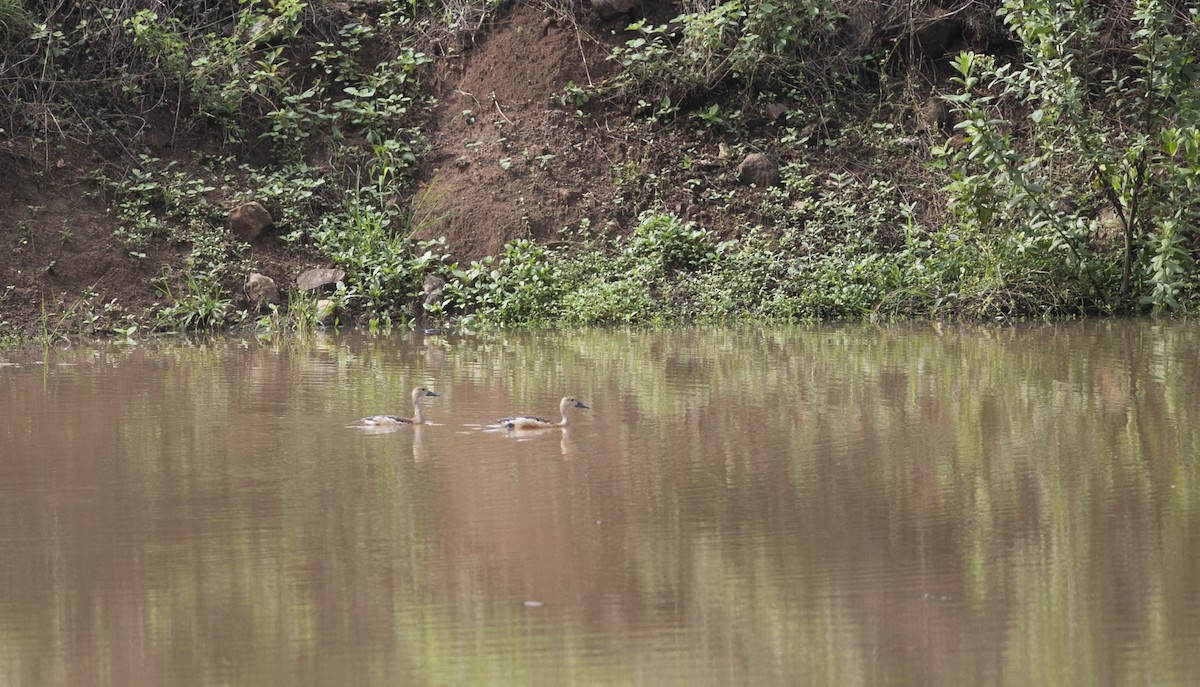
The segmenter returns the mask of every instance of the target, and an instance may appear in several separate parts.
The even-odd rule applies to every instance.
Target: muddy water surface
[[[11,685],[518,685],[1200,685],[1200,326],[1122,322],[1023,327],[872,327],[319,338],[304,344],[273,345],[249,341],[0,353],[0,683]],[[516,434],[487,428],[492,419],[519,411],[554,417],[559,397],[570,393],[588,404],[565,429]],[[424,405],[430,425],[374,434],[345,427],[362,414],[411,414],[408,391],[422,383],[441,394]]]

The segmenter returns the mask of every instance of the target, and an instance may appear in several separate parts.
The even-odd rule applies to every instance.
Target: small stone
[[[247,242],[253,242],[261,238],[274,222],[269,212],[260,203],[252,201],[241,205],[229,212],[227,216],[227,226],[234,235]]]
[[[602,19],[613,19],[632,10],[636,3],[635,0],[592,0],[592,7]]]
[[[261,307],[269,303],[280,304],[280,297],[277,285],[274,280],[267,276],[259,273],[252,273],[247,277],[244,288],[247,299],[256,306]]]
[[[434,305],[441,301],[443,292],[446,284],[445,279],[436,275],[428,275],[424,280],[423,285],[424,303],[427,305]]]
[[[933,97],[926,100],[918,112],[917,117],[918,128],[925,133],[933,135],[945,135],[950,121],[950,113],[947,105],[941,98]]]
[[[315,313],[315,317],[316,321],[324,325],[332,324],[336,316],[337,310],[335,303],[329,299],[320,299],[316,302]]]
[[[751,184],[763,188],[776,185],[780,180],[780,174],[778,165],[766,155],[761,153],[750,153],[738,167],[738,180],[745,184]]]
[[[300,290],[305,292],[321,290],[334,285],[345,278],[345,274],[344,270],[327,268],[315,268],[306,271],[297,277],[297,286]]]

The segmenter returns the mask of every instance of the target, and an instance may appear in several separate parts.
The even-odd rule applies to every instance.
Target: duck
[[[421,405],[421,399],[425,397],[438,397],[438,394],[424,386],[418,386],[412,390],[411,395],[413,406],[413,418],[407,418],[394,415],[374,415],[361,418],[355,426],[368,428],[383,427],[393,427],[403,425],[424,425],[425,421]]]
[[[559,406],[561,421],[554,422],[535,416],[515,416],[502,418],[496,421],[496,425],[510,430],[531,429],[543,429],[559,427],[565,427],[569,424],[568,410],[573,408],[590,409],[587,405],[572,397],[562,397]]]

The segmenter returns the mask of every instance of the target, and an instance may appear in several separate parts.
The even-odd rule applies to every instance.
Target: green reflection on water
[[[1200,678],[1200,571],[1196,551],[1200,333],[1193,325],[1114,322],[1002,328],[929,326],[503,334],[474,337],[333,338],[274,349],[245,341],[131,350],[68,351],[0,370],[0,405],[14,421],[0,427],[6,502],[0,535],[14,549],[0,570],[0,652],[9,682],[20,684],[531,684],[1099,685],[1136,683],[1189,685]],[[568,433],[517,440],[481,432],[473,423],[517,409],[542,410],[568,390],[594,406]],[[427,412],[437,425],[387,436],[364,437],[343,427],[357,415],[406,409],[395,404],[419,381],[443,394]]]

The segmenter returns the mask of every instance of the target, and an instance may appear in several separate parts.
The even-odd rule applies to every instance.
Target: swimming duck
[[[381,427],[403,425],[420,425],[425,424],[422,408],[420,402],[423,397],[438,397],[437,393],[423,386],[418,386],[412,390],[411,395],[413,406],[413,415],[412,419],[391,415],[375,415],[361,418],[356,426],[363,427]]]
[[[567,411],[572,408],[590,409],[586,405],[572,397],[563,397],[560,402],[559,407],[562,421],[552,422],[542,418],[533,416],[515,416],[503,418],[496,421],[496,425],[509,429],[541,429],[567,426],[569,421]]]

